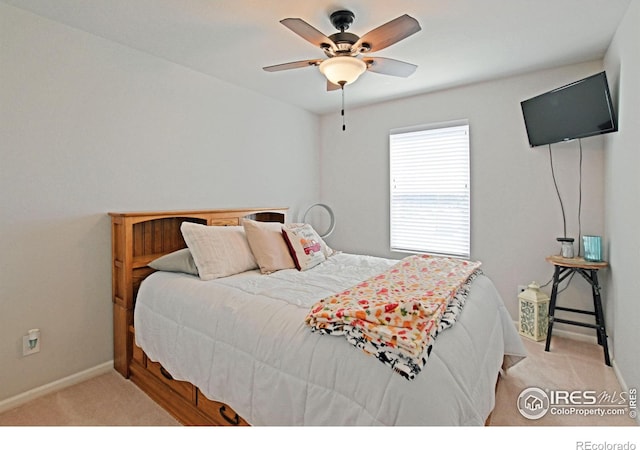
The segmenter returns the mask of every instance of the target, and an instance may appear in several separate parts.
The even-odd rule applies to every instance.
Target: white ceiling
[[[330,13],[341,8],[354,11],[355,20],[349,31],[359,36],[405,13],[417,19],[422,27],[421,31],[373,55],[397,59],[418,65],[417,71],[407,79],[366,72],[357,82],[345,88],[347,106],[353,107],[540,69],[602,58],[631,0],[347,0],[339,2],[329,0],[0,0],[5,3],[159,57],[317,113],[334,111],[340,108],[340,91],[327,92],[324,78],[315,67],[271,73],[262,70],[263,66],[324,57],[322,51],[280,24],[280,20],[288,17],[301,18],[328,36],[336,31],[329,21]]]

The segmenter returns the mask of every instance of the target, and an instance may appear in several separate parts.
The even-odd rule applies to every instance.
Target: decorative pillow
[[[295,223],[293,224],[286,224],[282,227],[282,231],[296,266],[297,270],[307,270],[325,261],[327,257],[322,248],[322,240],[315,230],[308,224]]]
[[[210,280],[228,276],[258,268],[256,261],[250,248],[242,226],[208,226],[184,221],[181,226],[181,232],[191,252],[201,280]]]
[[[322,250],[325,255],[326,259],[337,254],[341,252],[335,250],[328,246],[324,240],[320,237],[319,237]]]
[[[198,269],[195,263],[189,248],[185,248],[165,255],[150,262],[148,266],[154,269],[162,271],[176,272],[185,273],[198,276]]]
[[[292,269],[296,268],[294,261],[291,255],[287,244],[283,236],[281,223],[273,222],[260,222],[248,219],[244,219],[242,223],[244,228],[249,245],[261,271],[261,273],[266,274],[285,269]]]

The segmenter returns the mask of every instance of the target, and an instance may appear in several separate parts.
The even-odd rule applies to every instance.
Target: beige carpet
[[[536,343],[523,338],[530,356],[511,369],[501,381],[497,393],[497,405],[492,415],[491,426],[553,426],[557,425],[580,426],[632,426],[638,424],[627,416],[589,417],[574,415],[547,415],[541,419],[531,420],[524,418],[516,408],[516,399],[524,388],[537,387],[542,389],[583,390],[594,390],[620,393],[620,388],[612,368],[604,365],[601,347],[587,343],[554,337],[552,341],[551,352],[544,352],[544,342]],[[129,381],[112,372],[40,398],[9,411],[0,414],[0,426],[173,426],[179,425],[175,420]]]
[[[549,352],[544,351],[545,342],[536,342],[522,338],[529,353],[528,357],[509,370],[501,380],[497,392],[496,407],[492,415],[491,424],[497,426],[634,426],[639,424],[627,414],[620,416],[607,416],[568,414],[564,415],[547,413],[543,418],[532,420],[526,419],[517,408],[517,398],[524,389],[534,387],[544,390],[585,391],[605,392],[615,398],[621,394],[621,388],[613,369],[605,364],[602,347],[597,344],[557,337],[553,335]]]
[[[161,408],[136,386],[113,370],[108,373],[42,397],[0,414],[0,426],[180,426],[174,418]]]

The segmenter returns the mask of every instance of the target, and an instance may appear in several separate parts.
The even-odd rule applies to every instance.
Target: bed
[[[130,213],[112,213],[114,336],[114,367],[185,425],[315,426],[319,425],[390,426],[454,425],[467,426],[488,424],[495,401],[495,390],[500,374],[526,355],[521,339],[491,280],[475,267],[464,280],[463,296],[453,320],[434,331],[428,348],[420,352],[422,365],[413,371],[404,371],[383,352],[376,353],[358,344],[372,339],[353,339],[353,334],[329,332],[315,321],[313,312],[328,299],[396,271],[402,261],[345,253],[329,248],[321,238],[306,238],[304,250],[295,248],[301,224],[288,224],[286,207]],[[288,229],[282,233],[293,263],[263,259],[271,250],[243,244],[242,230],[254,245],[257,235],[245,226],[249,224],[263,230]],[[225,264],[206,268],[195,237],[194,232],[223,234],[227,249],[214,248],[218,260],[229,250]],[[179,255],[192,257],[189,267],[166,265],[158,263]],[[245,268],[240,255],[248,250],[257,258]]]

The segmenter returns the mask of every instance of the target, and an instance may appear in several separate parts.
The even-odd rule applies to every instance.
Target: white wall
[[[638,345],[640,341],[640,278],[637,272],[640,253],[640,211],[638,207],[640,196],[640,181],[638,175],[640,164],[640,84],[640,27],[640,0],[633,0],[605,57],[605,66],[609,75],[614,97],[618,104],[619,120],[619,132],[608,136],[606,143],[606,234],[611,269],[609,273],[609,291],[607,301],[607,313],[611,312],[612,323],[608,330],[612,337],[615,356],[615,363],[627,387],[640,387],[640,351]]]
[[[0,401],[112,359],[112,332],[109,211],[269,206],[290,206],[294,218],[303,207],[319,199],[318,158],[318,117],[314,115],[162,60],[0,3],[0,229]],[[22,335],[35,326],[42,330],[41,353],[22,358]]]
[[[336,114],[321,117],[322,200],[333,207],[337,221],[336,232],[327,239],[332,247],[352,252],[365,252],[380,256],[404,257],[389,251],[389,218],[388,134],[391,129],[460,119],[469,119],[471,144],[471,250],[472,258],[483,262],[484,271],[494,280],[512,316],[517,320],[517,287],[535,280],[542,284],[550,280],[553,270],[544,258],[560,250],[556,238],[563,235],[562,218],[550,170],[548,149],[544,147],[529,148],[519,102],[528,98],[603,70],[599,61],[512,77],[386,103],[366,108],[346,111],[347,132],[341,131],[340,117]],[[602,235],[604,228],[603,205],[603,137],[583,139],[582,233]],[[566,211],[569,236],[578,237],[579,142],[552,145],[556,175]],[[592,309],[589,284],[576,279],[563,294],[564,305]],[[585,329],[573,327],[570,331],[588,333]]]

